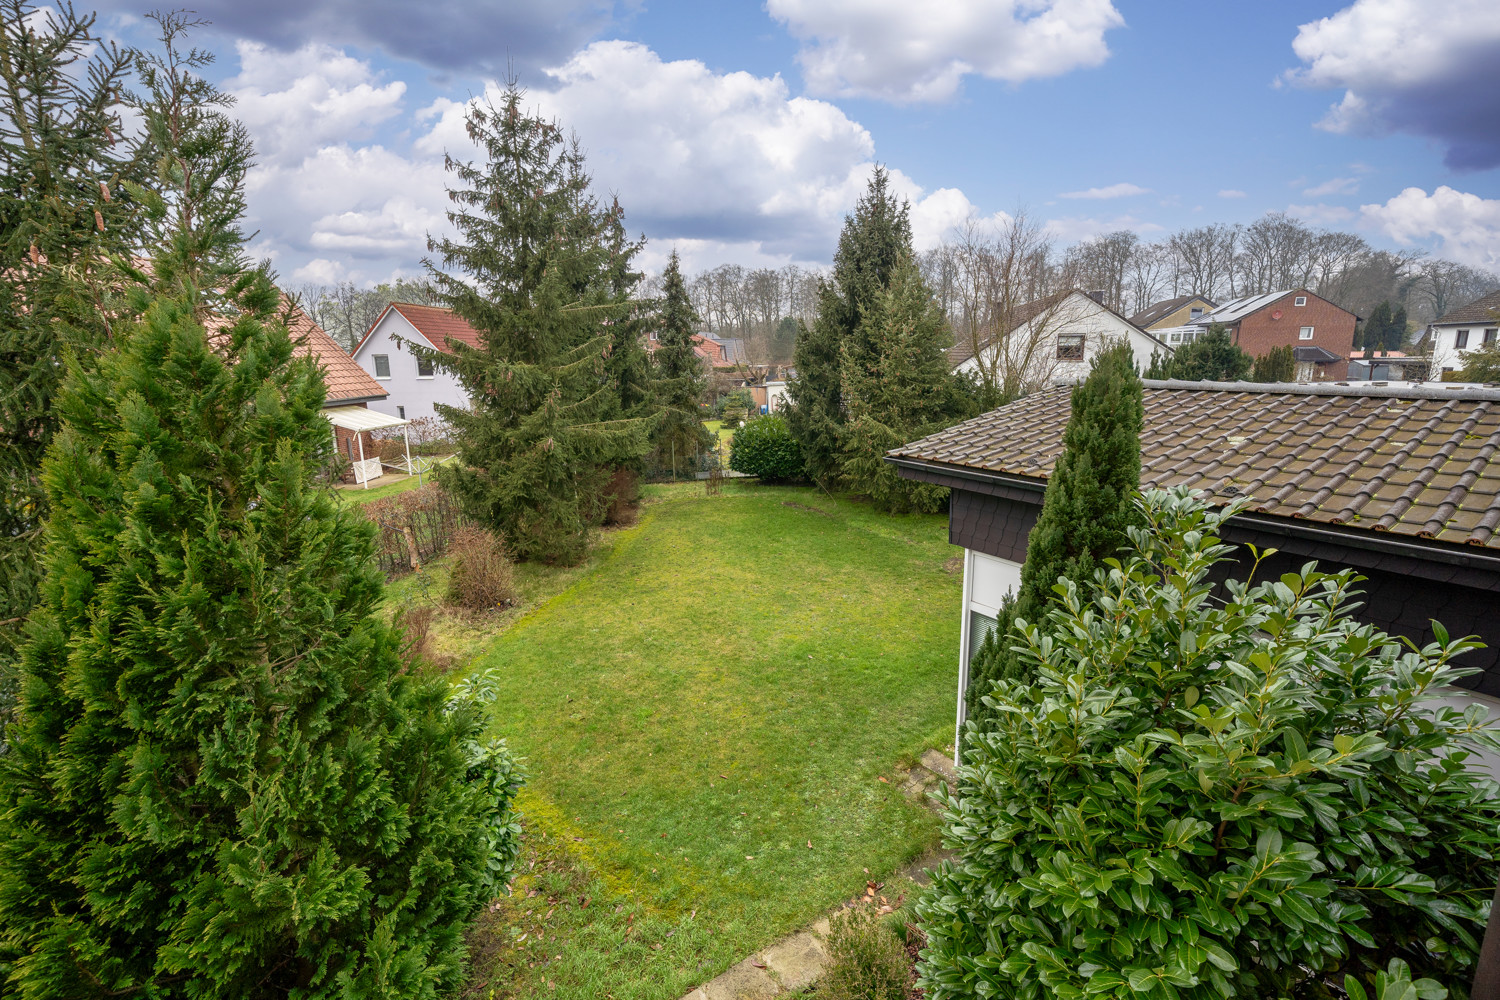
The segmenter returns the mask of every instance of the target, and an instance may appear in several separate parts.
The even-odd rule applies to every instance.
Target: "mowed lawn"
[[[493,726],[527,762],[529,782],[522,801],[530,846],[515,895],[487,916],[474,938],[475,966],[470,996],[676,998],[782,934],[807,924],[936,844],[937,820],[900,794],[894,772],[926,748],[950,744],[960,579],[943,567],[953,552],[942,516],[891,518],[808,489],[747,486],[707,499],[698,484],[656,490],[638,525],[616,533],[592,570],[502,632],[470,669],[492,671],[500,684]]]

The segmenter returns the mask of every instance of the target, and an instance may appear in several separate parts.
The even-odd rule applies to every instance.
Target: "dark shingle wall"
[[[1027,541],[1040,511],[1039,505],[963,490],[953,490],[950,504],[950,542],[985,554],[1018,562],[1024,562]]]

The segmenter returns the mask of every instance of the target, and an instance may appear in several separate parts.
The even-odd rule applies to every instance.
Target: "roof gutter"
[[[1375,553],[1484,571],[1500,575],[1500,554],[1485,548],[1458,545],[1433,539],[1421,539],[1384,532],[1322,524],[1305,520],[1247,511],[1231,517],[1230,525],[1256,529],[1289,537],[1334,544]],[[989,470],[982,470],[931,461],[887,455],[886,460],[897,467],[947,478],[1004,486],[1035,493],[1039,501],[1046,488],[1045,480]]]

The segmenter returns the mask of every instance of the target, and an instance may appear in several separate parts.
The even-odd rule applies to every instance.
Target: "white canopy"
[[[409,421],[360,406],[337,406],[323,409],[323,414],[333,425],[356,432],[371,431],[391,427],[408,425]]]
[[[411,421],[357,406],[326,407],[322,412],[333,426],[346,429],[354,432],[359,456],[353,463],[354,478],[368,490],[370,479],[380,477],[384,472],[379,458],[365,459],[363,444],[364,437],[362,432],[392,427],[403,427],[403,438],[407,438],[405,428]],[[408,438],[405,442],[408,476],[411,476],[411,463]]]

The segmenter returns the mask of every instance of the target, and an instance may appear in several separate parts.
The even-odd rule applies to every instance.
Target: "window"
[[[1203,314],[1204,310],[1202,307],[1190,307],[1190,319],[1197,319]]]
[[[970,624],[968,658],[971,662],[982,646],[986,638],[998,629],[998,620],[977,611],[970,610]]]
[[[1495,345],[1498,333],[1500,333],[1500,328],[1485,328],[1483,336],[1483,342],[1487,345]]]
[[[1298,307],[1303,307],[1307,305],[1307,296],[1297,296],[1294,301],[1294,305]]]
[[[1305,326],[1300,328],[1299,333],[1299,340],[1309,340],[1313,339],[1314,333],[1314,327],[1310,326]]]
[[[1057,358],[1061,360],[1083,360],[1085,355],[1084,334],[1062,334],[1058,336]]]
[[[1182,331],[1172,331],[1169,336],[1169,342],[1173,344],[1180,344],[1182,341]]]
[[[658,331],[652,330],[649,335],[649,340],[654,342],[658,340]]]
[[[373,355],[373,359],[375,370],[375,376],[378,378],[390,378],[390,367],[388,355]]]
[[[433,377],[433,365],[431,359],[419,358],[417,362],[417,374],[419,378],[429,378]]]
[[[405,419],[405,411],[404,406],[398,405],[398,419]]]
[[[1468,347],[1469,330],[1463,329],[1456,332],[1455,341],[1455,348],[1460,350]]]

